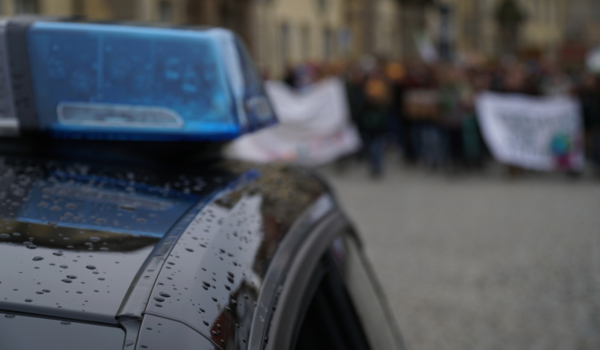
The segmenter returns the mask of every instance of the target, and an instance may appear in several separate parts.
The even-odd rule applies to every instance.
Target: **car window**
[[[30,349],[91,350],[122,350],[125,334],[120,328],[42,318],[0,313],[0,349]]]
[[[335,261],[355,308],[372,349],[400,349],[402,343],[394,321],[381,291],[378,287],[374,274],[361,251],[354,234],[346,234],[334,240],[329,251]]]
[[[299,326],[294,349],[299,350],[319,350],[323,349],[366,350],[370,348],[358,317],[343,282],[342,277],[337,270],[331,257],[328,253],[322,260],[311,279],[306,298],[305,312],[301,313],[302,317],[298,321]]]

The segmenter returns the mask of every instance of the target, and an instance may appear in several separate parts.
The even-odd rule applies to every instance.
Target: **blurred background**
[[[318,168],[330,180],[346,210],[357,226],[403,333],[411,349],[600,349],[600,189],[597,172],[600,159],[600,0],[109,0],[1,0],[0,14],[82,15],[91,20],[152,22],[166,24],[229,27],[243,38],[259,69],[282,125],[242,138],[231,146],[230,156],[258,161],[287,161]]]

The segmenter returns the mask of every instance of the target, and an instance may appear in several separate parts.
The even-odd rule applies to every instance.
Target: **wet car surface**
[[[180,331],[193,338],[200,334],[215,348],[248,348],[253,323],[268,324],[272,306],[261,303],[261,293],[274,298],[281,281],[265,280],[269,269],[276,267],[283,271],[285,262],[273,260],[282,240],[302,215],[312,207],[318,206],[322,216],[334,207],[325,183],[309,171],[284,165],[259,166],[234,162],[218,162],[202,167],[185,167],[164,173],[151,173],[144,167],[93,166],[85,163],[9,156],[0,159],[2,202],[0,206],[0,259],[4,267],[0,279],[0,309],[12,315],[37,315],[76,322],[81,321],[117,326],[134,320],[140,335],[138,346],[149,346],[170,333],[152,325],[159,323],[166,329],[171,321],[187,328]]]
[[[324,181],[312,171],[284,164],[258,165],[222,159],[224,141],[277,122],[260,79],[245,50],[233,33],[221,29],[147,28],[136,26],[90,24],[22,16],[0,23],[0,38],[6,39],[9,50],[0,53],[0,62],[13,72],[0,79],[0,100],[13,108],[10,131],[22,137],[0,138],[0,349],[260,349],[403,349],[403,344],[372,272],[361,251],[362,244]],[[157,84],[140,84],[134,74],[100,75],[104,69],[116,69],[121,58],[139,64]],[[65,82],[67,68],[76,75],[75,84]],[[85,74],[105,83],[83,84]],[[221,74],[217,90],[212,89],[216,73]],[[210,62],[219,62],[220,72],[214,72]],[[195,81],[179,81],[180,77],[196,77]],[[187,60],[185,75],[179,63]]]

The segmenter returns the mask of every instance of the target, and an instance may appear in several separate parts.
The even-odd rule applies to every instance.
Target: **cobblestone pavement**
[[[511,180],[502,171],[450,176],[392,164],[384,179],[371,181],[365,170],[354,167],[341,174],[332,167],[323,169],[324,174],[330,179],[344,208],[356,224],[364,239],[367,252],[382,284],[405,339],[412,350],[447,349],[600,349],[600,180],[587,177],[574,180],[562,175],[527,174]]]

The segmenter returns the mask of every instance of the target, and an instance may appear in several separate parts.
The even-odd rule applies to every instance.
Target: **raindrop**
[[[60,281],[67,283],[72,283],[72,280],[68,279],[63,279]]]
[[[101,247],[100,250],[103,251],[107,251],[110,249],[106,247]]]
[[[98,280],[103,281],[106,279],[102,277],[99,277]]]
[[[17,232],[14,232],[12,235],[16,237],[21,236],[21,234]]]
[[[190,252],[194,252],[194,250],[190,248],[185,248],[186,251]]]
[[[97,268],[95,266],[91,265],[87,265],[86,268],[90,270],[94,270]]]
[[[162,302],[166,299],[159,297],[154,297],[154,300],[158,302]]]
[[[50,290],[48,289],[43,289],[42,291],[46,293],[50,293]]]
[[[203,323],[207,326],[209,326],[209,323],[207,321],[203,321]]]
[[[73,275],[67,275],[67,278],[72,279],[72,280],[77,278],[77,276]]]
[[[0,238],[10,238],[10,235],[8,234],[0,234]]]
[[[44,294],[44,292],[42,291],[37,291],[36,294]]]
[[[64,325],[69,325],[72,323],[67,321],[62,321],[61,324]]]
[[[82,291],[78,291],[75,293],[79,294],[82,294]]]
[[[68,267],[68,265],[60,265],[60,268],[67,269]]]
[[[162,307],[162,305],[157,303],[154,305],[157,307]]]
[[[162,292],[160,292],[159,295],[166,298],[169,298],[170,296],[169,294]]]
[[[7,314],[6,313],[5,318],[15,318],[15,315],[11,314]]]
[[[25,302],[31,302],[34,300],[30,299],[25,299]]]
[[[53,255],[58,256],[63,256],[63,253],[61,252],[54,252]]]
[[[34,261],[39,261],[44,259],[43,257],[37,256],[32,259]]]
[[[97,237],[90,237],[89,240],[90,242],[94,242],[95,243],[100,241],[101,239]]]

